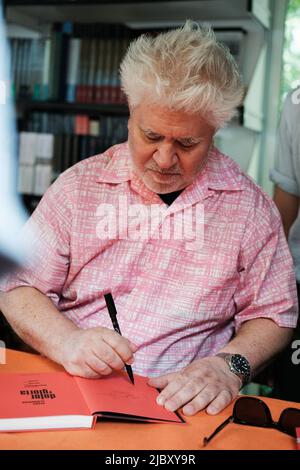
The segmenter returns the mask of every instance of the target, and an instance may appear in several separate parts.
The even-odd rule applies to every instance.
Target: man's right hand
[[[125,338],[120,335],[113,330],[102,327],[87,329],[76,329],[69,333],[67,339],[64,343],[61,356],[61,363],[69,374],[89,378],[97,378],[108,375],[115,370],[121,370],[127,364],[133,364],[133,354],[139,348]]]

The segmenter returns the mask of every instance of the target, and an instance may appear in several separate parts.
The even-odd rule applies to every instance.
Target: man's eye
[[[146,137],[149,141],[154,142],[158,141],[160,138],[159,136],[146,135]]]
[[[190,143],[186,142],[179,142],[180,146],[184,148],[188,148],[186,149],[194,147],[197,144],[193,142],[191,142],[193,143],[189,142]]]

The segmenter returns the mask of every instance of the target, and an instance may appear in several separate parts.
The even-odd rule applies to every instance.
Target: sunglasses
[[[229,423],[233,423],[269,428],[274,428],[291,436],[296,437],[296,428],[300,426],[300,409],[292,408],[287,408],[282,411],[278,422],[273,421],[270,410],[266,403],[257,398],[251,397],[240,397],[235,402],[232,415],[228,418],[208,437],[203,439],[203,445],[206,446],[212,439],[217,434]]]

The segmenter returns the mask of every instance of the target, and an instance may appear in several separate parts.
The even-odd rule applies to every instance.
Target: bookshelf
[[[23,112],[29,112],[33,110],[48,111],[64,111],[68,113],[78,113],[93,114],[118,115],[128,116],[128,107],[125,105],[102,104],[86,103],[69,103],[62,101],[47,101],[19,100],[17,104],[19,109]]]
[[[8,0],[4,2],[9,37],[35,38],[36,41],[47,38],[55,41],[55,25],[72,24],[75,31],[61,30],[64,39],[70,44],[73,38],[81,39],[85,52],[83,56],[90,59],[83,63],[85,85],[92,87],[98,86],[96,76],[98,64],[95,53],[105,44],[106,51],[112,48],[111,39],[119,44],[118,59],[112,66],[110,81],[115,87],[119,86],[116,69],[130,40],[142,32],[159,30],[182,24],[187,17],[197,21],[211,23],[219,39],[229,45],[238,62],[242,72],[247,91],[243,105],[239,110],[239,116],[226,129],[222,129],[216,136],[216,143],[220,149],[231,156],[256,179],[260,167],[259,160],[263,151],[261,144],[265,125],[265,101],[264,96],[269,65],[269,48],[273,32],[272,27],[274,11],[279,0],[164,0],[141,1],[135,0],[104,0],[81,2],[76,0],[64,1],[52,1]],[[126,120],[128,113],[127,107],[120,94],[117,99],[86,99],[87,94],[81,99],[70,102],[65,91],[60,87],[59,91],[46,99],[40,96],[19,96],[17,100],[17,111],[20,130],[25,130],[31,115],[50,116],[65,115],[72,116],[76,121],[76,116],[84,116],[93,121],[99,116],[104,119],[118,118]],[[58,67],[68,75],[66,53]],[[97,23],[104,31],[93,35],[97,30]],[[34,194],[33,201],[40,197]],[[30,200],[30,192],[25,199]],[[91,92],[95,98],[95,90]],[[98,39],[93,42],[94,36]],[[40,73],[43,68],[40,64]],[[94,75],[90,73],[92,68]]]
[[[127,128],[128,110],[125,98],[120,88],[118,73],[119,65],[131,39],[139,33],[119,24],[78,23],[74,24],[69,21],[61,23],[53,23],[44,34],[37,34],[22,26],[8,25],[11,49],[13,80],[13,93],[15,98],[18,118],[19,142],[18,191],[23,194],[26,205],[30,211],[35,207],[38,200],[57,176],[62,172],[82,159],[104,151],[111,146],[127,139]]]
[[[149,26],[151,22],[167,22],[170,27],[176,21],[180,24],[187,16],[203,21],[228,22],[232,25],[235,20],[239,24],[254,21],[263,26],[269,28],[271,21],[271,0],[153,0],[149,1],[137,0],[89,0],[85,2],[77,0],[59,1],[44,0],[39,2],[28,0],[8,0],[4,2],[8,8],[15,7],[14,11],[9,11],[8,15],[13,14],[23,16],[23,23],[27,19],[31,25],[35,23],[40,25],[45,22],[69,21],[77,22],[79,17],[82,23],[97,22],[109,22],[113,20],[117,23],[145,23]]]

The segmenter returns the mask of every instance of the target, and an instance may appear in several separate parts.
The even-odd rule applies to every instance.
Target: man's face
[[[189,114],[179,111],[172,111],[167,108],[143,103],[131,110],[128,126],[129,134],[129,144],[132,155],[134,171],[151,191],[162,194],[180,190],[192,183],[201,170],[210,148],[215,131],[199,114]]]

